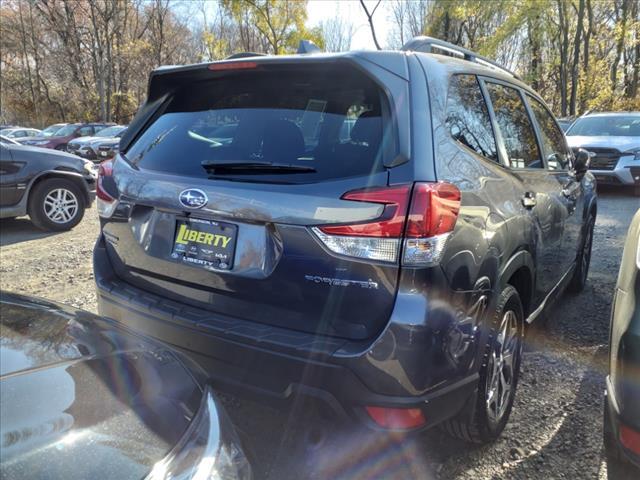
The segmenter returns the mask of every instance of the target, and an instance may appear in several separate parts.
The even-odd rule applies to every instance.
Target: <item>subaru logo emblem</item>
[[[188,189],[181,192],[179,196],[179,200],[182,205],[187,208],[197,209],[202,207],[206,205],[208,201],[208,197],[202,190],[196,189]]]

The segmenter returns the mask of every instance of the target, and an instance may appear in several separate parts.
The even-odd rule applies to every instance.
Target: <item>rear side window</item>
[[[527,95],[528,100],[540,129],[541,135],[541,142],[546,154],[548,168],[551,170],[567,170],[569,162],[569,153],[565,143],[564,135],[545,106],[535,98]]]
[[[543,165],[537,143],[535,133],[522,98],[517,90],[503,85],[487,82],[487,87],[496,119],[508,158],[508,164],[510,168],[543,168]]]
[[[394,153],[396,135],[389,119],[386,97],[376,83],[360,71],[348,66],[306,65],[304,67],[260,66],[254,70],[227,72],[215,79],[188,85],[176,91],[163,112],[126,152],[126,158],[133,164],[145,169],[190,176],[253,181],[305,183],[337,178],[369,174],[384,170],[384,159]]]
[[[497,162],[498,158],[495,139],[488,110],[476,77],[472,75],[454,75],[450,83],[447,101],[447,114],[446,123],[452,137],[478,154]]]

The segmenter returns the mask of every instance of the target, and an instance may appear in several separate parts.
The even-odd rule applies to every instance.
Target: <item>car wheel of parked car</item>
[[[74,227],[82,220],[85,207],[81,190],[70,180],[59,178],[52,178],[43,181],[35,186],[30,196],[28,213],[35,226],[44,230],[59,231],[68,230]]]
[[[55,147],[55,150],[62,151],[66,151],[67,144],[62,144]]]
[[[486,344],[481,367],[478,388],[467,407],[455,417],[444,424],[444,429],[451,435],[469,442],[480,443],[488,443],[499,437],[507,422],[512,408],[519,375],[523,344],[524,324],[524,312],[518,292],[513,286],[507,284],[500,295],[491,320],[491,330]]]
[[[572,278],[569,285],[569,290],[572,292],[577,293],[581,292],[586,284],[590,262],[593,239],[593,233],[595,222],[595,216],[591,214],[586,227],[586,234],[579,254],[576,260],[576,267]]]

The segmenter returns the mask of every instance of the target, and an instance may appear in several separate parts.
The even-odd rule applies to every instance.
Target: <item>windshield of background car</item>
[[[387,101],[380,87],[362,72],[344,64],[302,66],[259,67],[255,70],[226,72],[219,78],[197,83],[192,82],[177,90],[162,113],[126,152],[126,159],[139,168],[195,177],[218,177],[218,170],[210,168],[212,164],[265,164],[291,167],[275,173],[272,169],[227,170],[222,177],[257,182],[306,183],[350,176],[366,175],[384,170],[383,157],[393,154],[397,137],[389,119]]]
[[[76,125],[68,125],[61,128],[57,131],[55,132],[55,136],[67,136],[71,135],[77,130],[78,126]]]
[[[125,127],[119,126],[109,126],[111,127],[104,128],[100,130],[95,133],[95,136],[100,137],[113,137],[117,135],[125,129]]]
[[[59,125],[51,125],[40,132],[40,135],[46,137],[53,136],[57,132],[63,127]]]
[[[623,115],[618,116],[608,115],[607,116],[585,117],[577,119],[565,135],[570,136],[623,136],[640,137],[640,115],[637,116]]]

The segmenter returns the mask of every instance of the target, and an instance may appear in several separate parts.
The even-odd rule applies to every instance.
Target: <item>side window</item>
[[[547,165],[550,170],[566,170],[569,165],[569,153],[566,146],[564,135],[556,124],[552,116],[543,104],[536,99],[527,95],[528,100],[540,129],[542,146],[547,159]]]
[[[480,155],[497,162],[498,158],[495,139],[488,110],[476,77],[472,75],[453,75],[448,90],[446,124],[452,137],[456,140]]]
[[[89,136],[93,134],[93,127],[89,126],[84,127],[80,128],[79,132],[79,136]]]
[[[519,93],[516,89],[493,83],[487,82],[487,87],[497,122],[504,144],[508,158],[508,165],[512,168],[544,168],[538,147],[534,129],[529,118],[524,102]]]

